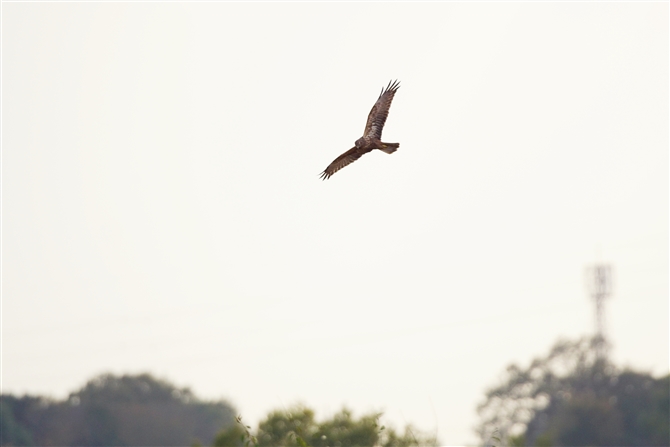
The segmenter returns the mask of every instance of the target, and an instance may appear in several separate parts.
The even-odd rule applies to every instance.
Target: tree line
[[[147,374],[121,375],[104,374],[94,378],[62,401],[39,396],[3,394],[0,399],[0,445],[5,446],[178,446],[251,447],[389,447],[437,446],[439,440],[408,425],[402,432],[380,424],[381,413],[371,413],[356,417],[346,408],[324,420],[317,420],[313,409],[300,405],[270,412],[255,428],[245,425],[231,404],[225,401],[203,401],[186,388],[181,388]],[[487,390],[482,402],[477,409],[480,421],[476,428],[482,445],[519,447],[600,446],[670,446],[670,374],[657,379],[648,373],[616,366],[608,359],[598,355],[597,339],[583,338],[575,341],[561,340],[544,356],[536,358],[526,367],[510,364],[498,385]]]
[[[55,400],[39,396],[2,394],[0,401],[0,445],[5,446],[192,446],[211,445],[217,447],[281,446],[346,447],[361,446],[400,447],[437,445],[435,439],[408,425],[402,433],[379,424],[380,413],[373,413],[357,418],[346,408],[327,420],[317,421],[314,411],[305,406],[297,405],[287,410],[273,410],[254,430],[242,424],[232,405],[225,401],[204,401],[198,398],[187,388],[181,388],[147,374],[118,376],[110,374],[104,374],[94,378],[64,400]]]
[[[536,358],[526,369],[512,363],[505,372],[500,385],[490,388],[486,393],[485,399],[478,407],[480,422],[476,429],[483,444],[503,444],[511,446],[535,446],[539,447],[564,446],[670,446],[670,375],[655,379],[651,374],[618,367],[607,358],[598,355],[597,344],[605,342],[601,339],[586,337],[575,341],[565,340],[557,342],[546,356]]]
[[[231,405],[224,401],[207,402],[199,399],[187,388],[180,388],[147,374],[117,376],[110,374],[104,374],[94,378],[64,400],[56,400],[38,396],[27,395],[19,397],[3,393],[0,404],[0,434],[2,446],[184,446],[199,442],[210,443],[219,431],[234,424],[235,411]]]

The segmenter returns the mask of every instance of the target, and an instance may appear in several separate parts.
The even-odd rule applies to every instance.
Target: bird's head
[[[361,148],[364,144],[364,137],[362,137],[355,141],[355,147],[357,148]]]

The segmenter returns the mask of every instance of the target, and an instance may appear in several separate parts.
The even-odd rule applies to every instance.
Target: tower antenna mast
[[[596,309],[596,355],[599,360],[604,360],[607,356],[607,345],[604,304],[605,300],[611,296],[612,290],[612,270],[610,265],[606,264],[597,264],[587,268],[587,287],[592,299],[594,300]]]

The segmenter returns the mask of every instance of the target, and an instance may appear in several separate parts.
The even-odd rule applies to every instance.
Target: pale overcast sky
[[[475,443],[476,406],[508,365],[545,354],[559,337],[576,338],[594,331],[594,308],[585,291],[584,268],[599,260],[614,267],[614,293],[605,308],[615,362],[659,375],[669,371],[668,262],[668,2],[650,3],[186,3],[2,3],[2,392],[65,396],[96,374],[152,372],[209,399],[228,398],[252,424],[271,410],[301,400],[325,418],[346,404],[357,413],[385,410],[386,421],[399,427],[408,422],[437,433],[443,444]],[[401,142],[396,154],[370,153],[323,182],[318,174],[362,134],[368,111],[391,78],[401,81],[384,130],[384,141]]]

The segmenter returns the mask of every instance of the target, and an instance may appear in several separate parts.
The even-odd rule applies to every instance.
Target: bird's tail
[[[399,143],[382,143],[383,147],[381,150],[388,154],[391,154],[397,150],[399,146]]]

